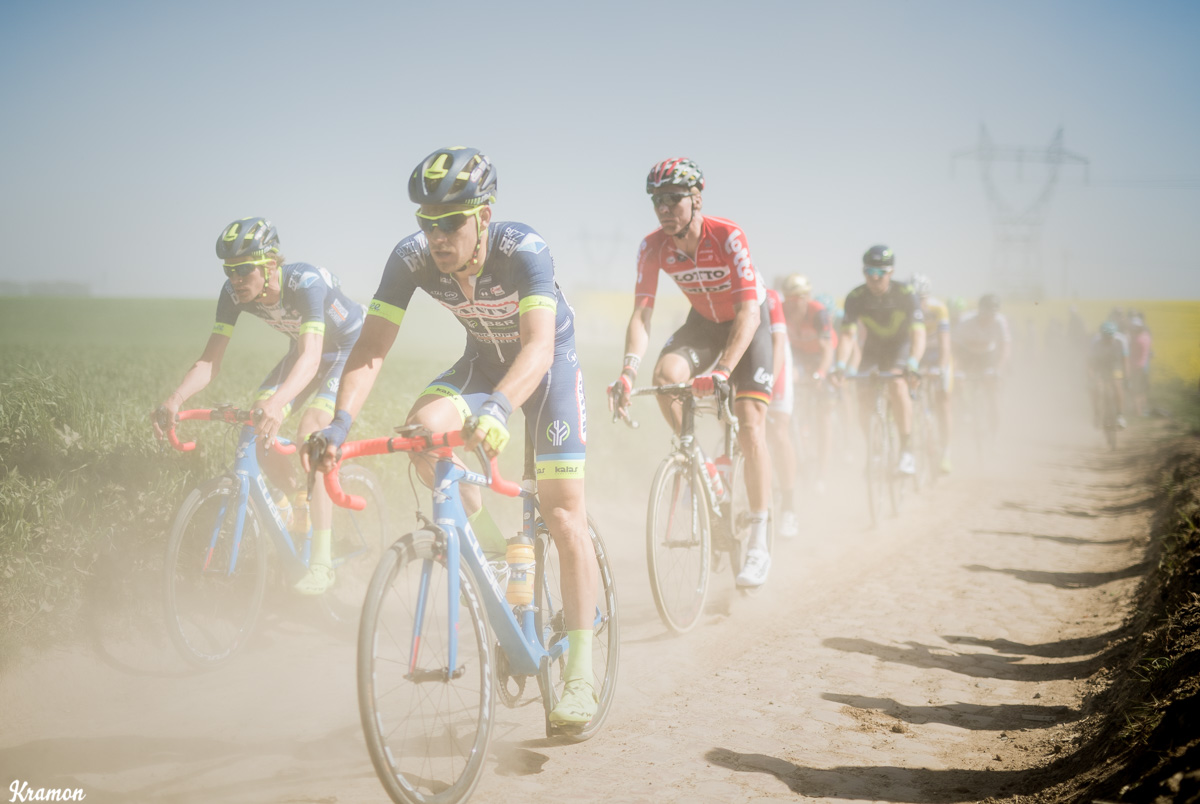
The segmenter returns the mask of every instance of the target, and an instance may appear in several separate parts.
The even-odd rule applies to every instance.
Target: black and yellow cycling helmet
[[[259,217],[251,217],[237,220],[225,227],[216,242],[216,255],[225,262],[246,258],[263,258],[269,253],[279,253],[279,238],[276,227],[267,219]]]
[[[410,177],[408,188],[410,199],[416,204],[462,204],[476,206],[494,202],[497,185],[496,171],[490,160],[478,150],[462,146],[455,146],[440,149],[430,154],[415,168]]]

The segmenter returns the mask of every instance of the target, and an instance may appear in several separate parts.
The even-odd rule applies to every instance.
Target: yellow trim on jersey
[[[222,335],[230,338],[235,327],[232,325],[220,322],[216,322],[213,327],[212,334]]]
[[[401,308],[373,298],[367,309],[367,315],[372,315],[380,317],[394,324],[399,328],[405,313],[405,309]]]
[[[537,460],[535,474],[537,480],[572,479],[583,479],[585,459],[576,459],[574,460]]]
[[[323,336],[325,331],[325,323],[322,321],[311,321],[309,322],[305,322],[300,326],[299,333],[301,335],[308,333],[314,333]]]
[[[463,422],[472,415],[470,407],[458,390],[449,386],[433,383],[426,387],[419,396],[433,395],[450,399],[455,406],[459,413]]]
[[[519,303],[519,314],[523,315],[527,312],[534,309],[548,309],[552,312],[556,312],[556,298],[552,297],[537,295],[530,295],[521,299]]]
[[[335,400],[326,397],[316,396],[306,409],[315,409],[328,414],[332,417],[335,413]]]
[[[911,326],[911,330],[915,331],[919,329],[923,331],[925,330],[925,325],[923,321],[914,321]]]

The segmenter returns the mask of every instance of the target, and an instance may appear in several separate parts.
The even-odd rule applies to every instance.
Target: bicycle
[[[418,425],[398,428],[399,436],[343,443],[340,459],[393,452],[429,452],[436,458],[431,519],[418,510],[420,528],[399,538],[385,550],[368,587],[359,628],[357,662],[358,703],[365,738],[376,773],[391,799],[399,804],[451,804],[465,800],[478,784],[493,727],[496,696],[508,707],[518,706],[529,676],[536,677],[545,714],[546,735],[580,742],[596,734],[607,716],[614,698],[619,656],[619,628],[615,587],[603,541],[590,518],[588,525],[599,573],[593,644],[593,671],[599,706],[593,719],[581,728],[553,727],[548,717],[562,693],[567,645],[556,549],[539,511],[532,478],[532,455],[527,449],[524,485],[502,479],[495,463],[478,450],[485,473],[471,471],[452,461],[450,448],[464,445],[462,432],[431,433]],[[523,535],[534,545],[533,592],[530,604],[510,604],[506,595],[507,562],[488,563],[467,520],[459,489],[460,482],[489,488],[523,501]],[[343,492],[337,467],[324,478],[334,504],[360,509],[365,502]]]
[[[240,428],[233,464],[223,473],[199,485],[188,494],[176,515],[167,543],[164,589],[167,631],[183,658],[199,667],[212,667],[226,660],[242,648],[254,630],[262,606],[268,578],[268,541],[273,545],[289,587],[309,570],[312,528],[297,546],[274,500],[258,462],[254,412],[227,405],[212,409],[182,410],[175,419],[219,421]],[[371,513],[335,511],[331,549],[335,584],[318,598],[323,609],[335,622],[351,624],[359,611],[369,579],[385,543],[386,519],[381,486],[374,474],[362,466],[347,467],[345,482],[358,494],[377,502]],[[196,442],[180,443],[172,421],[166,425],[167,440],[179,451],[193,451]],[[297,448],[289,441],[278,437],[271,447],[289,455]]]
[[[653,598],[663,623],[674,633],[683,633],[694,627],[702,614],[710,582],[712,561],[720,562],[726,555],[735,580],[741,569],[749,536],[749,506],[742,474],[744,460],[737,445],[737,421],[730,408],[730,391],[719,392],[715,410],[723,426],[722,454],[713,462],[706,461],[694,432],[696,414],[701,408],[689,382],[632,389],[631,397],[647,395],[669,396],[682,402],[682,425],[672,453],[660,464],[652,483],[647,519],[647,560]],[[768,523],[768,550],[773,542]],[[636,428],[638,423],[627,419],[630,426]]]
[[[869,372],[852,375],[853,380],[867,383],[866,391],[871,394],[871,410],[868,421],[866,474],[868,494],[868,504],[872,525],[877,525],[882,517],[884,499],[889,502],[891,515],[897,515],[903,501],[905,478],[896,470],[901,455],[899,438],[888,392],[890,382],[905,375],[900,371],[882,372],[873,367]]]
[[[913,488],[918,492],[927,487],[931,487],[938,480],[941,464],[943,438],[934,407],[934,398],[937,392],[930,383],[940,382],[940,370],[935,367],[923,371],[923,381],[911,388],[912,410],[911,450],[916,460],[916,470],[913,476]]]

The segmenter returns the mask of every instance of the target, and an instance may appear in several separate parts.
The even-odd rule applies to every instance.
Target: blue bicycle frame
[[[491,592],[482,596],[487,618],[500,645],[507,656],[512,676],[532,675],[563,655],[567,648],[567,636],[545,649],[536,630],[533,605],[519,607],[519,620],[506,596],[506,591],[495,578],[468,522],[458,487],[460,481],[485,487],[490,483],[485,475],[463,468],[447,458],[439,458],[436,465],[433,492],[434,524],[444,538],[448,586],[449,632],[449,668],[456,668],[460,587],[459,572],[464,561],[470,573],[481,584],[487,584]],[[432,559],[426,559],[422,567],[421,596],[418,603],[409,670],[415,670],[424,620],[424,611],[432,564]],[[526,535],[533,539],[532,529],[538,513],[534,492],[522,486],[523,518]]]

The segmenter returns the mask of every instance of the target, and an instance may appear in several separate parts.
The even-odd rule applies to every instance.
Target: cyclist
[[[950,451],[952,414],[953,366],[950,315],[947,305],[931,295],[931,283],[928,277],[922,274],[914,274],[911,284],[920,302],[927,333],[926,349],[921,361],[921,368],[927,374],[936,376],[937,380],[929,388],[933,395],[938,419],[938,430],[941,440],[940,472],[947,473],[951,472]]]
[[[775,380],[767,414],[767,425],[772,444],[775,469],[778,473],[781,498],[779,534],[784,538],[792,538],[798,535],[798,521],[795,510],[796,461],[791,432],[791,423],[794,407],[794,384],[792,380],[794,369],[788,329],[783,310],[783,303],[777,291],[768,288],[767,293],[773,359],[772,363]]]
[[[498,177],[491,161],[475,148],[449,147],[433,151],[414,168],[408,183],[409,198],[417,205],[418,231],[400,241],[389,257],[357,345],[349,359],[338,396],[336,417],[308,449],[322,451],[322,468],[329,468],[373,385],[418,287],[453,312],[468,333],[465,354],[450,368],[432,380],[410,410],[406,421],[436,432],[461,428],[472,413],[478,415],[478,427],[465,443],[468,450],[482,444],[489,455],[499,454],[509,440],[508,417],[518,407],[525,411],[527,431],[533,434],[539,502],[559,554],[569,649],[563,696],[549,717],[553,725],[584,725],[596,712],[591,659],[593,610],[598,580],[586,517],[584,491],[586,419],[582,373],[574,347],[574,315],[556,282],[552,258],[546,242],[528,224],[491,219]],[[463,486],[463,497],[475,531],[503,539],[482,506],[478,488]],[[415,453],[414,462],[425,483],[432,483],[431,459]]]
[[[1152,335],[1146,326],[1143,315],[1136,313],[1130,317],[1129,372],[1129,382],[1133,411],[1139,416],[1149,416],[1149,404],[1148,399],[1150,363],[1153,353]]]
[[[773,391],[772,355],[765,287],[752,262],[745,233],[732,221],[702,214],[704,179],[700,168],[689,158],[671,158],[652,166],[645,187],[661,226],[641,241],[634,309],[626,333],[624,367],[610,389],[610,405],[627,417],[630,390],[647,347],[660,270],[673,278],[692,304],[685,324],[667,340],[654,367],[654,383],[667,384],[691,380],[695,392],[702,396],[722,391],[731,383],[735,392],[734,409],[739,424],[738,442],[745,459],[745,479],[750,511],[750,539],[744,564],[737,577],[738,586],[753,587],[764,584],[771,566],[767,536],[771,476],[770,459],[766,444],[766,410]],[[659,398],[662,412],[677,433],[681,424],[680,402]]]
[[[901,370],[904,374],[886,382],[900,435],[901,456],[897,468],[898,472],[912,475],[917,467],[911,450],[912,402],[908,386],[916,374],[925,349],[925,331],[921,309],[910,285],[890,280],[894,265],[894,252],[885,245],[871,246],[863,256],[865,283],[852,290],[845,300],[841,340],[839,344],[835,372],[839,377],[846,371],[846,362],[851,352],[850,342],[858,336],[857,325],[861,319],[865,332],[858,374],[875,369],[884,372]],[[859,394],[860,419],[865,435],[868,431],[872,400],[868,394]]]
[[[322,484],[317,484],[310,502],[288,458],[267,448],[294,407],[316,393],[302,415],[298,427],[298,441],[329,424],[333,417],[334,401],[344,364],[361,331],[365,309],[342,293],[338,280],[324,268],[301,262],[287,263],[281,253],[277,227],[261,216],[236,220],[224,229],[216,242],[216,255],[221,259],[227,277],[219,296],[214,327],[202,354],[154,414],[154,429],[160,439],[186,400],[206,387],[217,376],[238,317],[243,312],[258,317],[291,340],[289,351],[261,383],[253,407],[258,416],[258,458],[269,478],[285,497],[277,501],[284,519],[295,532],[308,532],[310,514],[313,527],[309,572],[293,587],[302,594],[322,594],[334,581],[330,549],[332,506]]]
[[[980,298],[977,310],[964,315],[954,330],[953,343],[956,367],[966,376],[983,382],[987,407],[986,416],[993,434],[998,426],[998,379],[1008,364],[1011,353],[1011,338],[1007,319],[1000,311],[1000,300],[995,294],[987,293]]]
[[[801,400],[801,410],[806,414],[805,428],[812,428],[817,446],[816,487],[818,494],[823,494],[832,439],[832,401],[823,384],[833,363],[837,340],[833,327],[830,309],[812,297],[811,284],[807,277],[800,274],[791,274],[783,282],[783,309],[793,356],[795,381],[805,398]]]
[[[1124,415],[1124,379],[1128,353],[1120,337],[1119,323],[1110,319],[1102,324],[1099,332],[1092,340],[1088,351],[1087,370],[1094,425],[1098,428],[1103,427],[1103,401],[1105,392],[1110,392],[1115,403],[1115,423],[1120,429],[1126,426]]]

